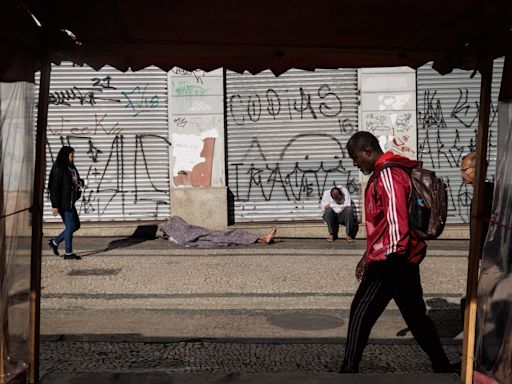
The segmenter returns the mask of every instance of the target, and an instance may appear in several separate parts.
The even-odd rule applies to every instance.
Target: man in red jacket
[[[367,242],[366,250],[356,269],[356,276],[361,283],[356,293],[351,306],[345,354],[341,372],[358,372],[361,358],[373,326],[391,299],[395,301],[404,319],[416,340],[429,357],[435,372],[454,372],[444,351],[433,323],[426,312],[419,272],[419,264],[426,254],[426,244],[409,229],[409,213],[411,206],[411,198],[412,186],[409,174],[399,167],[388,167],[389,163],[409,168],[415,167],[417,162],[389,152],[383,153],[376,137],[370,133],[361,131],[353,135],[347,143],[347,150],[355,165],[366,175],[371,175],[365,191],[365,203]]]

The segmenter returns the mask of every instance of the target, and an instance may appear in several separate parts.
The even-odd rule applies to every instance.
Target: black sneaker
[[[347,366],[342,365],[338,370],[337,372],[342,374],[347,373],[359,373],[359,371],[358,369],[354,369],[346,367]]]
[[[436,373],[454,373],[460,375],[461,371],[461,363],[460,361],[455,363],[441,366],[433,366],[433,371]]]
[[[49,245],[52,250],[54,255],[57,256],[59,256],[58,247],[58,245],[55,245],[52,238],[48,242]]]
[[[79,260],[81,260],[81,256],[77,255],[74,253],[70,254],[68,254],[64,255],[64,259]]]

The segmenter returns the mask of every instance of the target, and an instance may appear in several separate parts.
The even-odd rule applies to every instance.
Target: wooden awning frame
[[[80,3],[69,0],[8,0],[1,6],[0,19],[0,81],[33,81],[35,71],[41,71],[38,106],[32,225],[30,310],[30,366],[29,383],[38,383],[39,359],[42,229],[45,170],[45,148],[51,63],[69,59],[78,64],[86,63],[96,69],[108,64],[124,71],[129,68],[136,70],[153,64],[167,71],[175,66],[193,70],[199,68],[206,70],[223,67],[238,71],[249,70],[252,74],[269,68],[277,75],[290,68],[313,69],[317,68],[403,66],[418,67],[430,60],[441,74],[448,73],[454,68],[472,69],[482,74],[477,141],[476,175],[472,213],[472,217],[482,217],[483,207],[482,192],[484,187],[489,120],[491,79],[493,59],[508,52],[512,39],[512,1],[506,0],[493,2],[432,0],[411,6],[409,2],[386,3],[385,10],[379,3],[366,0],[356,2],[328,0],[320,0],[314,3],[302,0],[278,2],[267,0],[251,3],[228,1],[220,5],[216,2],[202,0],[181,3],[146,0],[143,7],[137,0],[96,0]],[[463,379],[466,384],[472,381],[479,251],[481,242],[481,220],[472,220],[463,349]],[[99,24],[107,17],[112,17],[112,27],[104,25],[105,33],[95,31],[95,20],[89,18],[97,12]],[[306,5],[311,12],[309,25],[297,12]],[[206,24],[198,27],[183,18],[195,18]],[[170,14],[167,29],[161,14]],[[151,27],[152,16],[155,20],[153,33],[144,30]],[[212,14],[211,7],[217,5],[220,9],[218,14]],[[138,28],[134,20],[138,15],[143,22]],[[256,11],[243,10],[252,6]]]

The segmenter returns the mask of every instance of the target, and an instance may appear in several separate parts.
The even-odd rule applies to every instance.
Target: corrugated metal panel
[[[52,67],[48,121],[47,173],[62,144],[70,145],[76,149],[75,163],[86,184],[81,200],[77,204],[81,219],[85,221],[158,219],[167,217],[169,213],[169,158],[167,84],[167,74],[155,66],[136,72],[121,72],[107,66],[97,72],[88,67],[76,67],[69,63]],[[50,213],[51,209],[49,199],[45,203],[45,220],[55,220]]]
[[[276,78],[269,70],[256,75],[227,72],[226,81],[227,146],[228,150],[228,184],[234,196],[235,222],[274,220],[320,219],[320,201],[323,191],[335,184],[347,185],[358,207],[360,200],[359,174],[345,150],[345,143],[352,134],[358,131],[357,69],[351,69],[308,71],[291,70]]]
[[[433,70],[430,62],[417,70],[418,124],[418,158],[424,162],[424,167],[433,169],[447,182],[449,189],[449,212],[448,223],[467,223],[469,219],[470,208],[472,193],[472,187],[464,184],[459,174],[461,158],[467,153],[476,149],[476,134],[478,126],[478,110],[481,78],[478,73],[471,79],[471,71],[455,70],[450,74],[442,76]],[[488,158],[489,164],[487,176],[490,180],[494,179],[496,159],[497,119],[497,104],[503,66],[503,59],[497,59],[494,64],[492,91],[491,124],[489,137]]]

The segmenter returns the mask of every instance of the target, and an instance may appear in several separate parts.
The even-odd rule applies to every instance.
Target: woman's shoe
[[[81,256],[77,255],[74,253],[70,254],[68,254],[64,255],[64,259],[81,260]]]
[[[52,250],[54,255],[57,256],[59,256],[58,247],[59,246],[54,243],[53,239],[50,239],[48,242],[49,245]]]

